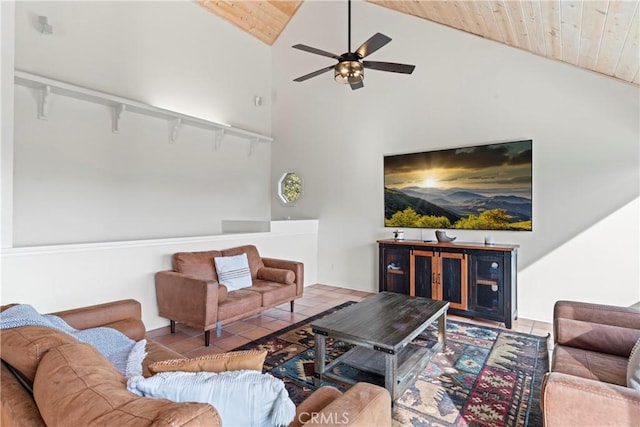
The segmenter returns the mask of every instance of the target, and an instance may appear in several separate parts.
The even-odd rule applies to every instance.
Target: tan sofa
[[[626,426],[637,425],[640,420],[640,391],[628,388],[626,382],[628,360],[634,345],[640,337],[640,309],[564,301],[558,301],[554,308],[554,346],[551,372],[546,375],[542,387],[541,402],[545,426]]]
[[[1,368],[1,386],[0,426],[72,426],[90,425],[119,426],[221,426],[220,419],[215,407],[202,403],[177,403],[166,400],[139,397],[126,390],[126,380],[109,361],[88,344],[79,343],[65,334],[43,327],[28,326],[0,331],[0,350],[3,361]],[[293,426],[303,425],[307,422],[316,426],[389,426],[391,422],[391,405],[389,393],[383,388],[360,382],[343,394],[332,387],[321,387],[299,406]],[[135,340],[143,338],[145,333],[140,304],[134,300],[125,300],[56,313],[77,329],[103,326],[114,327]],[[147,356],[143,364],[145,377],[149,375],[148,367],[152,362],[184,357],[147,337]],[[14,367],[7,366],[6,361],[14,362]]]
[[[219,337],[222,325],[256,314],[268,308],[290,302],[290,308],[293,313],[294,300],[303,296],[304,276],[304,266],[301,262],[261,257],[256,247],[252,244],[228,249],[199,252],[185,252],[177,253],[172,256],[172,271],[158,272],[155,277],[156,291],[159,315],[170,320],[171,332],[175,332],[176,322],[204,331],[206,347],[210,345],[210,330],[216,328]],[[252,287],[231,291],[219,281],[214,262],[214,257],[235,256],[243,253],[247,254],[252,282]]]

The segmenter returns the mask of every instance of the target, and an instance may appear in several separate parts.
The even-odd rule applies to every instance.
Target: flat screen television
[[[419,228],[532,231],[532,140],[524,140],[433,151],[384,156],[384,195],[385,227]]]

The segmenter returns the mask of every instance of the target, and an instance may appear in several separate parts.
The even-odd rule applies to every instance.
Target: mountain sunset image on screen
[[[384,156],[384,169],[385,227],[441,228],[518,230],[532,231],[532,140],[525,140],[432,151]]]

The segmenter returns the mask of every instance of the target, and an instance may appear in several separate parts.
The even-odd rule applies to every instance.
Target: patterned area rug
[[[547,338],[448,320],[447,325],[447,343],[443,351],[435,355],[425,369],[397,401],[394,408],[394,425],[415,426],[542,426],[542,420],[539,405],[539,395],[542,376],[548,369]],[[238,348],[240,350],[257,348],[269,350],[263,370],[283,379],[293,401],[298,404],[313,392],[314,356],[314,336],[310,326],[313,321],[354,303],[348,302]],[[333,372],[361,381],[383,384],[383,377],[363,372],[343,364],[337,364]],[[343,342],[327,339],[327,363],[346,352],[352,346]],[[416,339],[414,344],[431,346],[437,337],[435,324]],[[337,386],[326,381],[325,385]]]

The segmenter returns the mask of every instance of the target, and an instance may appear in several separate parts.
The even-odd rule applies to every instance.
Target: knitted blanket
[[[37,312],[30,304],[20,304],[11,307],[0,313],[0,329],[8,329],[26,326],[41,326],[57,330],[72,336],[81,342],[87,343],[93,346],[101,353],[127,378],[135,376],[142,375],[142,362],[146,356],[146,339],[136,342],[115,329],[107,327],[100,327],[78,330],[69,325],[60,317],[53,315],[43,315]]]

